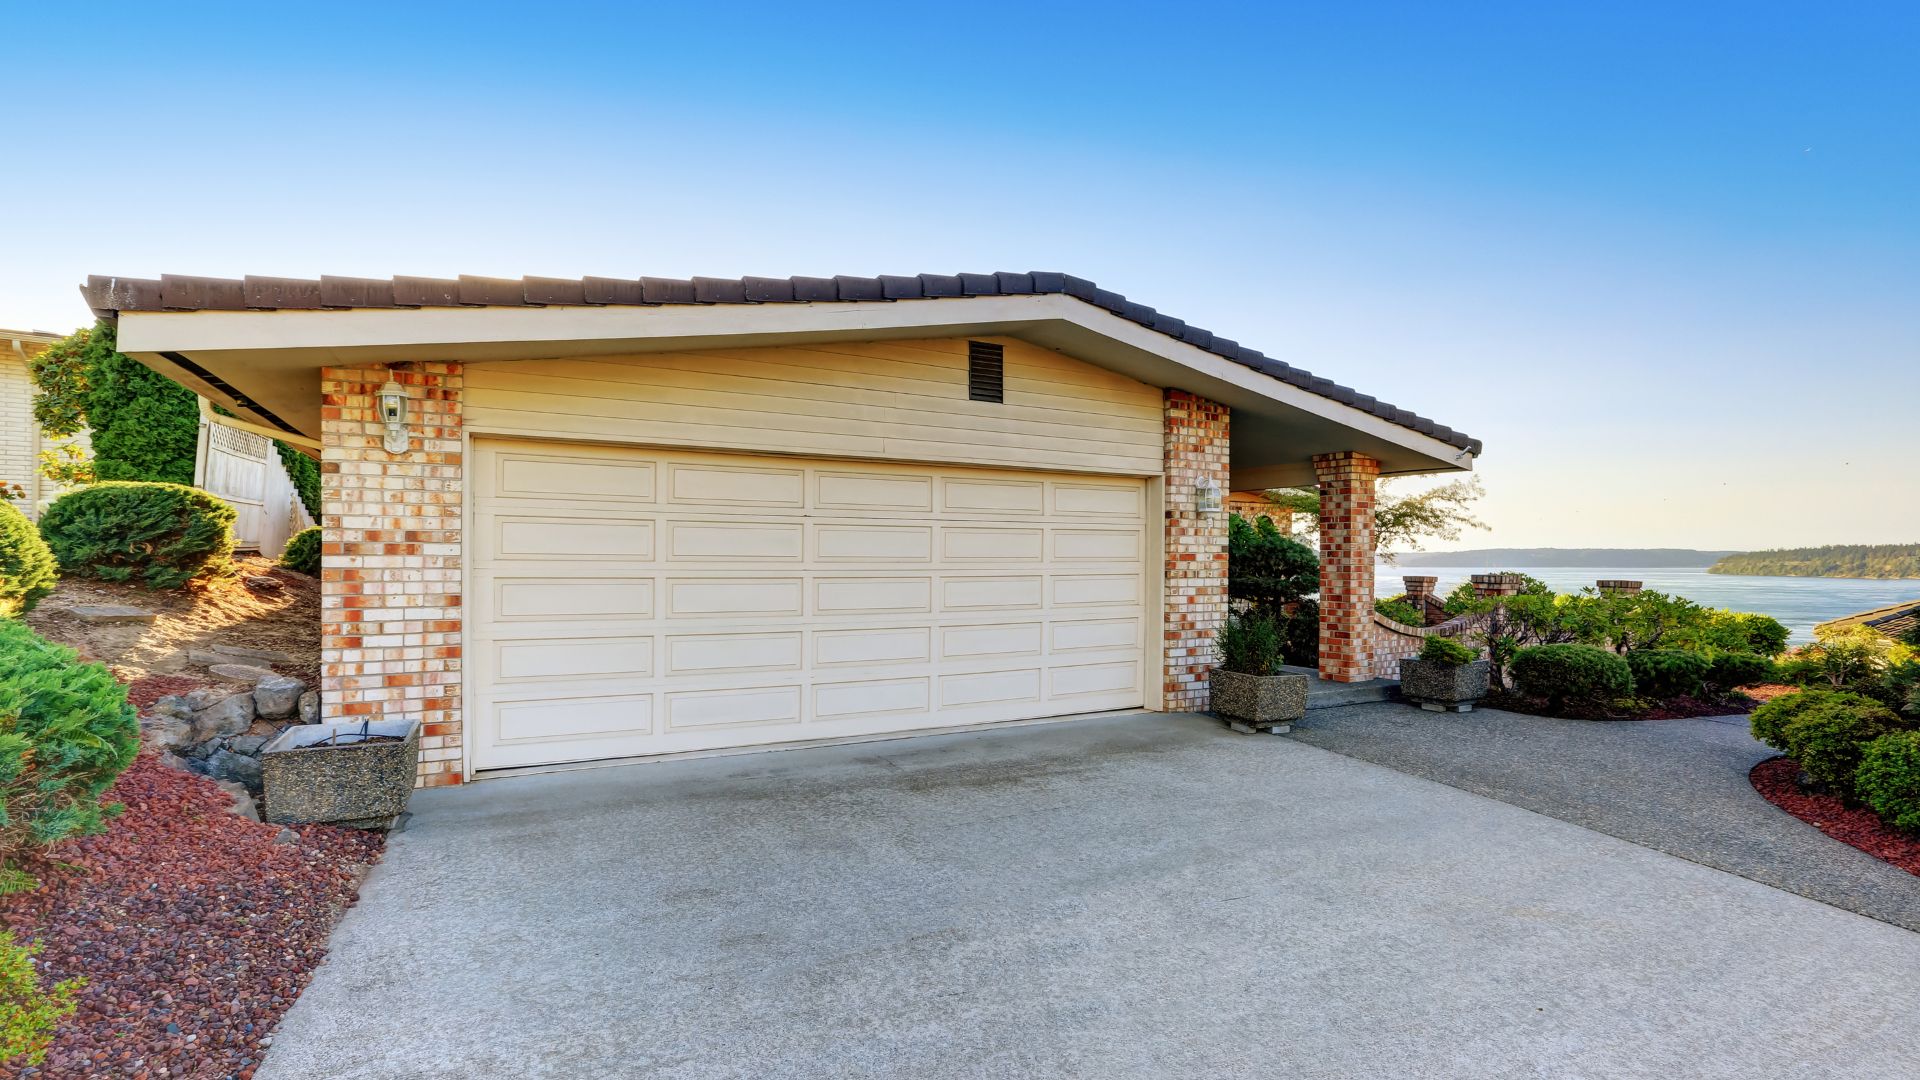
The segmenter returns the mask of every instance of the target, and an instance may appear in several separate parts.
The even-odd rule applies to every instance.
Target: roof
[[[570,306],[749,305],[928,300],[971,297],[1058,294],[1076,298],[1132,322],[1316,394],[1479,455],[1483,443],[1466,434],[1274,358],[1071,275],[1038,271],[946,275],[710,278],[490,278],[464,275],[456,279],[401,277],[385,279],[322,276],[318,280],[252,276],[236,279],[163,275],[158,280],[93,276],[80,288],[90,307],[104,319],[131,312]]]
[[[1920,599],[1915,599],[1831,620],[1818,624],[1819,628],[1861,625],[1866,626],[1892,638],[1900,638],[1920,626]]]

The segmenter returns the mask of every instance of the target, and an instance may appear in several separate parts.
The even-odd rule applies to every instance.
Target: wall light
[[[406,452],[409,447],[409,434],[407,430],[407,394],[403,387],[390,376],[388,380],[377,393],[377,398],[380,418],[385,428],[383,446],[388,453],[398,454]]]
[[[1201,514],[1219,514],[1223,512],[1223,493],[1222,486],[1218,480],[1211,478],[1204,478],[1196,486],[1194,492],[1195,512]]]

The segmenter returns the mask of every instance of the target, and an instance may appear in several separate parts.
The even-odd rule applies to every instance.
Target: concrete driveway
[[[1920,935],[1555,819],[1283,738],[1232,735],[1203,717],[1140,715],[900,741],[582,771],[425,792],[336,936],[332,956],[284,1022],[259,1077],[1348,1077],[1912,1077],[1920,1048]]]

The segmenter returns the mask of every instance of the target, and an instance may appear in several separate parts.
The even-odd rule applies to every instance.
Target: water
[[[1815,623],[1905,601],[1920,600],[1920,579],[1881,580],[1713,575],[1704,569],[1648,568],[1537,567],[1513,569],[1543,581],[1558,592],[1574,592],[1601,579],[1641,580],[1648,589],[1681,596],[1708,607],[1769,614],[1788,627],[1795,643],[1810,641]],[[1376,594],[1389,597],[1402,591],[1401,576],[1428,575],[1439,577],[1438,590],[1442,596],[1473,574],[1490,572],[1488,567],[1400,567],[1378,564]]]

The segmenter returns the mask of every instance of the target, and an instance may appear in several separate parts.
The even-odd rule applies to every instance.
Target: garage
[[[1142,706],[1147,678],[1148,491],[1143,478],[649,449],[489,438],[471,444],[469,713],[473,767],[482,770],[921,730]]]

